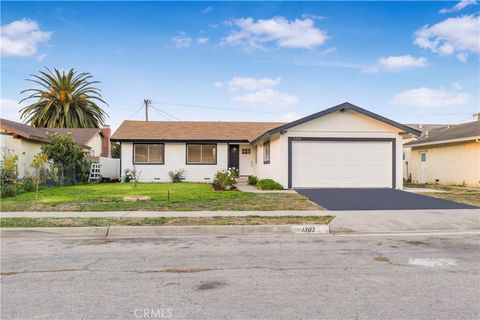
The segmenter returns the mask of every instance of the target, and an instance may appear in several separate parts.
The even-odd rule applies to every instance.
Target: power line
[[[132,118],[143,108],[145,107],[142,105],[128,118]]]
[[[175,120],[181,121],[181,119],[161,109],[156,107],[157,106],[150,105],[152,108],[158,112],[168,120],[171,120],[168,118],[171,118]]]
[[[232,108],[220,107],[216,106],[202,105],[186,104],[178,103],[164,102],[154,101],[154,103],[162,105],[183,107],[190,108],[206,109],[219,110],[237,112],[249,113],[270,114],[282,114],[278,112],[263,111],[245,110],[241,110]]]

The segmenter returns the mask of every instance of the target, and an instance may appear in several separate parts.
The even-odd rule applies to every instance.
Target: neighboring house
[[[406,134],[420,135],[419,131],[348,103],[344,103],[289,123],[239,122],[124,121],[112,137],[112,141],[121,142],[121,170],[134,169],[141,170],[140,181],[169,182],[168,171],[184,168],[186,181],[212,182],[215,172],[232,167],[238,168],[240,176],[255,175],[260,178],[271,178],[282,184],[285,188],[322,187],[402,188],[402,136]]]
[[[410,180],[411,176],[409,165],[411,158],[411,148],[404,145],[409,142],[414,141],[427,135],[428,135],[431,130],[440,128],[448,126],[446,124],[405,124],[408,126],[417,130],[421,132],[421,135],[418,137],[412,134],[407,134],[403,136],[403,142],[404,146],[403,151],[403,180]]]
[[[480,120],[457,125],[449,125],[431,130],[422,137],[417,140],[404,144],[405,148],[411,148],[410,160],[408,165],[412,181],[418,183],[432,183],[477,186],[480,186]]]
[[[0,155],[3,160],[3,154],[15,154],[19,156],[18,165],[18,176],[23,177],[31,171],[31,163],[35,155],[41,151],[41,144],[50,143],[50,137],[55,134],[70,134],[75,141],[92,157],[97,160],[101,157],[110,157],[110,128],[108,127],[102,129],[98,128],[72,129],[48,128],[38,128],[5,119],[0,119]]]

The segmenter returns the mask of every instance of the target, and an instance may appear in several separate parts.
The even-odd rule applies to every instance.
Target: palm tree
[[[59,128],[97,128],[103,125],[107,114],[96,104],[99,102],[107,104],[102,98],[100,90],[92,86],[100,81],[90,81],[93,76],[89,73],[77,73],[73,68],[67,73],[56,70],[52,71],[46,67],[47,72],[39,71],[40,75],[30,75],[34,78],[29,80],[41,86],[41,88],[32,88],[24,90],[20,93],[29,93],[30,95],[19,102],[31,99],[38,99],[35,103],[29,105],[20,110],[22,119],[25,118],[27,123],[36,127]]]

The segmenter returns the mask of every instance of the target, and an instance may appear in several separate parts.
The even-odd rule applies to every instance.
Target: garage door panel
[[[373,142],[305,141],[296,141],[292,143],[292,187],[363,187],[368,188],[377,187],[391,187],[392,181],[392,165],[391,142]]]

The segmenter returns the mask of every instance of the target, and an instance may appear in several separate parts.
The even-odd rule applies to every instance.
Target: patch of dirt
[[[386,257],[382,255],[379,255],[375,257],[374,258],[375,261],[384,262],[390,262],[389,258]]]
[[[425,246],[429,246],[429,244],[425,242],[421,241],[404,241],[405,243],[417,246],[421,246],[421,245]]]

